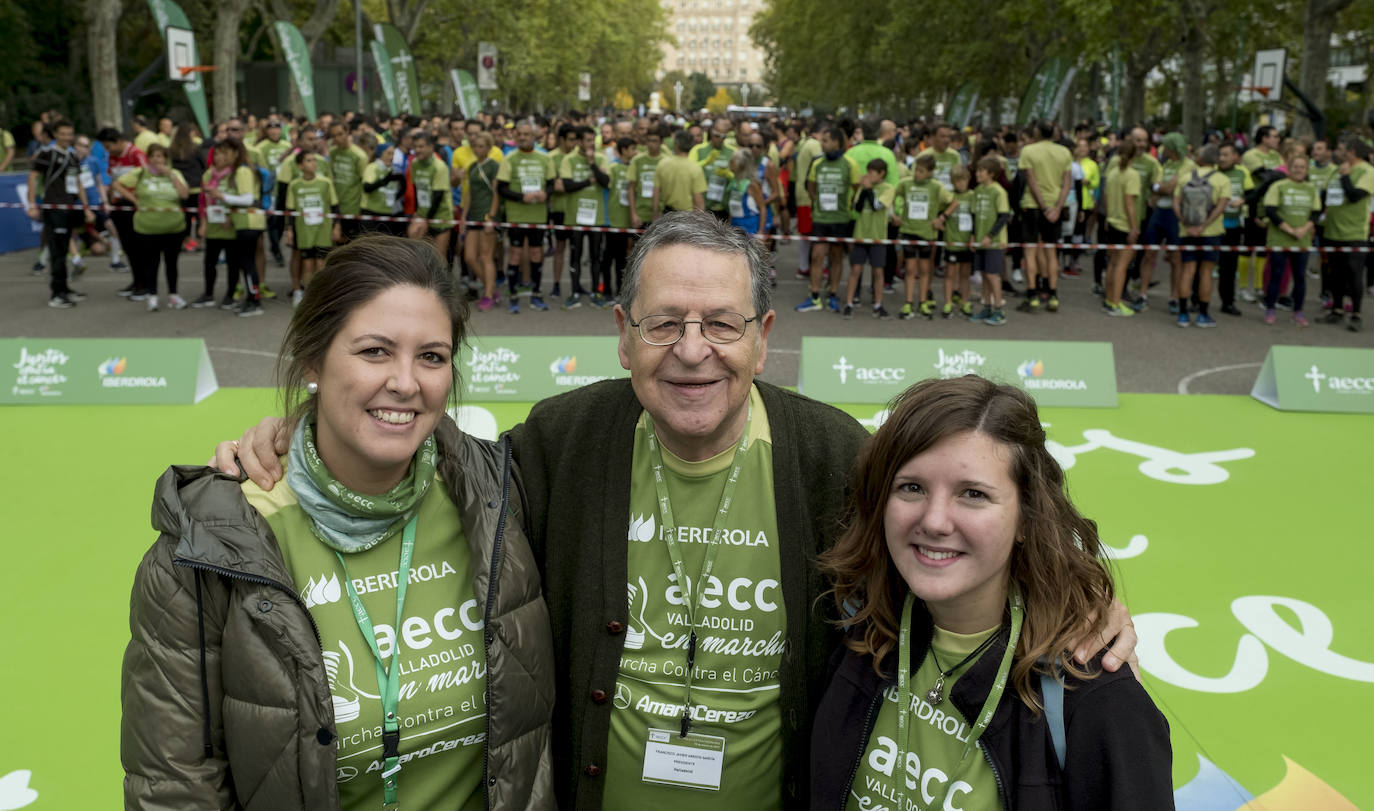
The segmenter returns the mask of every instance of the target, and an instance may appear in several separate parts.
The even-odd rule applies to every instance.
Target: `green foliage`
[[[699,110],[705,107],[708,101],[715,91],[715,85],[707,75],[701,72],[693,72],[688,76],[687,87],[683,93],[684,103],[691,110]]]

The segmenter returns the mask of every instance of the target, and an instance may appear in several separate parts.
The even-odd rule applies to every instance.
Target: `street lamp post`
[[[684,88],[683,84],[680,80],[675,82],[673,88],[675,95],[675,112],[680,114],[682,109],[681,104],[681,95]]]

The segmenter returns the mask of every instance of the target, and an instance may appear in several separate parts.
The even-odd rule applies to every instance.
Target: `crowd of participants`
[[[55,115],[36,124],[30,154],[30,216],[44,221],[44,250],[33,272],[51,276],[50,307],[69,308],[85,298],[67,283],[84,271],[84,255],[109,254],[113,271],[132,269],[132,282],[119,293],[149,308],[220,307],[251,317],[274,292],[265,282],[269,254],[278,268],[287,265],[293,306],[331,248],[371,231],[429,239],[446,255],[481,310],[550,307],[610,306],[617,294],[634,233],[670,210],[704,209],[778,248],[779,237],[801,241],[796,273],[811,285],[797,312],[829,311],[849,318],[866,306],[876,318],[965,318],[993,326],[1007,322],[1006,297],[1020,298],[1015,312],[1058,312],[1060,276],[1079,276],[1088,255],[1102,312],[1117,317],[1136,316],[1167,289],[1168,313],[1181,326],[1211,327],[1214,287],[1224,315],[1241,316],[1240,303],[1257,303],[1267,324],[1283,309],[1305,327],[1308,278],[1319,283],[1321,321],[1361,329],[1360,304],[1374,264],[1369,253],[1322,250],[1368,247],[1374,206],[1374,171],[1366,138],[1285,138],[1271,126],[1246,135],[1210,132],[1202,144],[1189,144],[1182,135],[1135,127],[1119,133],[1084,122],[1068,133],[1052,122],[977,131],[926,121],[651,116],[599,118],[575,111],[560,117],[397,117],[379,120],[351,113],[310,120],[243,112],[205,137],[195,125],[134,118],[132,134],[105,127],[91,139]],[[189,301],[178,292],[180,254],[202,252],[203,291]]]

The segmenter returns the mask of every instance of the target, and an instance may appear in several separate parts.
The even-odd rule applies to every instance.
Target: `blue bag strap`
[[[1041,673],[1042,698],[1055,754],[1061,771],[1064,769],[1066,756],[1066,743],[1063,705],[1064,693],[1064,686],[1052,673]]]

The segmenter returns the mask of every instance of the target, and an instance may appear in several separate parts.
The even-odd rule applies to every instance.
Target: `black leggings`
[[[228,263],[230,278],[230,291],[236,282],[235,274],[241,275],[244,282],[247,299],[255,301],[259,300],[259,289],[260,283],[256,260],[258,243],[263,234],[262,230],[239,229],[230,249]]]
[[[177,294],[178,272],[178,258],[181,251],[184,232],[180,231],[174,233],[164,234],[137,234],[135,241],[136,249],[131,251],[134,262],[135,287],[151,294],[156,294],[158,290],[158,273],[159,263],[163,265],[169,294]]]
[[[1218,266],[1219,293],[1223,307],[1234,307],[1236,279],[1238,263],[1241,253],[1233,251],[1225,251],[1220,254]],[[1226,227],[1222,242],[1223,246],[1240,246],[1244,240],[1245,232],[1244,226]]]
[[[1361,310],[1361,303],[1365,288],[1364,270],[1368,254],[1356,253],[1334,252],[1326,255],[1330,291],[1332,295],[1333,311],[1339,313],[1342,309],[1342,297],[1347,296],[1351,297],[1353,313],[1359,314]],[[1325,247],[1364,247],[1370,244],[1365,242],[1328,240]]]
[[[593,272],[593,291],[598,291],[598,281],[602,282],[599,292],[611,299],[620,290],[626,263],[629,235],[625,234],[610,233],[602,235],[602,247],[599,265],[599,274]],[[612,265],[616,273],[612,277]]]
[[[226,295],[232,296],[234,288],[238,280],[239,268],[234,262],[234,239],[208,238],[204,246],[204,263],[203,270],[205,295],[214,297],[217,277],[217,264],[221,253],[225,256],[227,267],[227,275],[228,279]]]
[[[569,269],[570,273],[570,293],[581,291],[581,261],[583,253],[584,237],[588,247],[588,263],[593,279],[593,289],[594,291],[602,249],[602,234],[594,232],[576,232],[571,232],[571,245]]]

